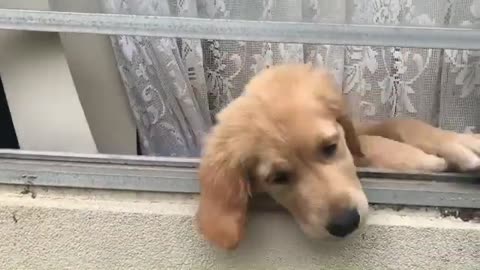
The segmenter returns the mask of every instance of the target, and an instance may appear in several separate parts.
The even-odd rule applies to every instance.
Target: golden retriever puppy
[[[364,223],[368,212],[368,203],[356,173],[356,165],[401,170],[441,171],[451,164],[462,170],[478,169],[479,159],[475,154],[480,147],[478,138],[440,130],[418,121],[409,120],[389,121],[367,125],[352,125],[341,92],[327,71],[313,68],[309,65],[280,65],[263,71],[247,84],[243,95],[232,102],[216,116],[218,121],[206,140],[199,169],[201,191],[197,219],[200,231],[207,240],[224,249],[236,249],[244,234],[248,201],[252,191],[268,193],[273,199],[288,210],[306,234],[314,238],[322,238],[327,236],[344,237],[352,233]]]

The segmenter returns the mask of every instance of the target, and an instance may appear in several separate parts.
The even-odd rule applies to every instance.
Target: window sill
[[[112,190],[178,193],[199,193],[199,188],[196,173],[198,159],[133,156],[74,154],[22,151],[15,150],[0,150],[0,184],[34,186]],[[380,171],[365,168],[358,171],[362,183],[370,203],[385,204],[480,209],[480,183],[478,175],[446,173],[438,174],[402,173]]]

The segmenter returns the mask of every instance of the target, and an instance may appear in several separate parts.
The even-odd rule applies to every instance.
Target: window
[[[236,56],[237,45],[249,46],[246,41],[261,42],[261,46],[253,49],[263,53],[263,58],[251,62],[251,69],[262,68],[276,59],[265,59],[266,51],[276,51],[281,54],[303,47],[313,46],[310,51],[320,49],[335,53],[335,45],[342,48],[342,54],[349,53],[353,55],[349,60],[356,61],[365,54],[374,55],[376,51],[363,46],[380,46],[392,48],[391,55],[406,57],[401,48],[418,48],[412,54],[412,63],[421,69],[426,59],[439,58],[439,54],[451,54],[451,60],[459,53],[468,54],[468,49],[480,49],[480,30],[474,28],[390,26],[363,24],[256,21],[132,15],[0,9],[0,28],[7,29],[49,32],[81,33],[110,35],[117,59],[120,63],[120,72],[125,83],[131,83],[133,73],[144,72],[148,76],[148,70],[128,70],[128,65],[134,62],[143,68],[138,59],[133,59],[132,50],[138,50],[135,46],[123,47],[118,44],[133,42],[148,43],[147,50],[158,50],[158,46],[176,46],[179,50],[169,55],[162,55],[150,61],[176,61],[196,46],[211,46],[210,54],[204,57],[205,65],[218,66],[199,73],[194,66],[183,71],[187,80],[194,81],[197,76],[210,76],[210,83],[233,83],[214,76],[226,72],[233,75],[235,70],[225,70],[224,61],[233,66],[244,63]],[[199,192],[195,172],[198,162],[197,158],[169,157],[157,157],[96,154],[69,154],[56,152],[13,150],[0,150],[0,184],[51,186],[102,189],[194,193]],[[368,169],[361,169],[359,173],[370,203],[465,208],[480,208],[480,183],[477,175],[441,173],[437,174],[395,173]],[[198,85],[193,83],[189,86],[193,97],[210,103],[212,111],[198,110],[186,111],[182,107],[176,108],[189,115],[200,114],[195,121],[178,120],[175,129],[182,131],[197,129],[201,133],[206,125],[203,121],[212,121],[210,114],[228,102],[217,96],[197,90]],[[143,146],[142,153],[149,155],[171,152],[178,156],[195,156],[198,152],[198,142],[195,137],[183,142],[184,148],[174,151],[167,147],[178,142],[176,134],[163,137],[168,143],[155,149]],[[130,105],[134,107],[155,101],[152,93],[161,93],[163,100],[175,100],[167,91],[139,83],[137,91],[144,96],[136,96],[130,93]],[[157,104],[142,109],[146,115],[136,117],[137,121],[143,117],[154,117],[145,121],[155,121],[161,107]],[[184,38],[173,44],[159,44],[169,40],[151,41],[148,37]],[[367,61],[364,68],[373,74],[380,64]],[[157,85],[166,89],[179,86],[160,79]],[[404,110],[419,111],[408,101],[402,100]],[[236,85],[231,85],[228,95],[238,95]],[[140,124],[139,133],[149,137],[151,130],[142,129]],[[419,48],[440,49],[423,51],[430,56],[423,58]],[[466,85],[463,93],[470,91],[479,85]],[[360,105],[371,111],[371,104],[364,102]],[[222,46],[231,52],[228,56],[220,50]],[[444,126],[448,127],[453,120],[446,118]],[[318,44],[331,44],[331,47],[314,47]],[[135,41],[127,36],[143,36]],[[324,55],[321,61],[333,61]],[[440,97],[421,97],[433,100]],[[463,110],[451,113],[467,113]],[[385,61],[393,61],[384,57]]]

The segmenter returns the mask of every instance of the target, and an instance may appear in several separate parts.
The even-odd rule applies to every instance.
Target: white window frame
[[[193,18],[60,12],[26,10],[0,9],[0,29],[100,34],[109,35],[130,35],[227,40],[258,41],[343,45],[382,46],[391,46],[419,48],[480,49],[480,29],[460,28],[414,27],[315,23],[249,21]],[[0,184],[55,187],[140,191],[184,193],[199,193],[199,188],[195,172],[199,159],[136,156],[96,155],[24,151],[20,150],[0,150]],[[358,173],[370,203],[480,209],[480,175],[447,173],[435,174],[405,173],[388,172],[370,169],[359,169]]]

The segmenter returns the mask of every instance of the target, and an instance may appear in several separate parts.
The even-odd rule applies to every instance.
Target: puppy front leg
[[[447,166],[447,162],[444,159],[437,156],[428,154],[417,148],[410,145],[382,137],[378,136],[362,135],[358,137],[360,142],[361,147],[364,154],[363,162],[357,163],[357,166],[362,167],[366,166],[376,168],[407,172],[440,172],[446,170]]]
[[[368,124],[357,124],[357,132],[364,135],[379,136],[400,142],[405,143],[420,149],[428,154],[438,156],[446,160],[450,168],[459,171],[474,171],[480,169],[480,135],[462,134],[440,129],[418,120],[410,119],[389,119],[389,120]]]

